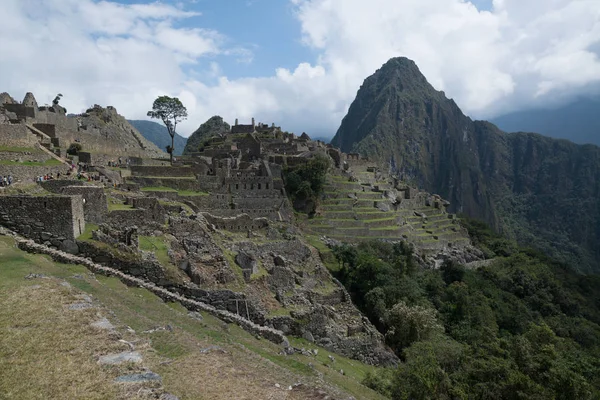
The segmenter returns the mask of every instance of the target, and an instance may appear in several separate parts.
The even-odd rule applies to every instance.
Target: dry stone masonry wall
[[[72,252],[77,252],[74,240],[85,230],[85,221],[83,207],[83,200],[81,196],[0,196],[0,224],[38,242],[45,243]]]

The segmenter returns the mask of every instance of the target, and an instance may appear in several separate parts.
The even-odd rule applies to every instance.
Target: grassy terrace
[[[144,191],[163,192],[177,192],[177,190],[172,188],[166,187],[143,187],[139,190]]]
[[[323,234],[344,241],[353,241],[365,239],[384,238],[401,238],[403,234],[422,243],[426,241],[437,242],[441,240],[446,240],[453,226],[447,215],[432,207],[420,207],[413,209],[400,209],[396,211],[383,212],[374,207],[375,203],[383,198],[383,193],[374,191],[362,184],[368,182],[381,188],[389,187],[388,181],[375,181],[373,174],[355,169],[355,175],[360,180],[352,183],[347,177],[340,174],[327,176],[327,181],[324,200],[320,203],[320,216],[307,221],[308,229],[313,229],[315,234]],[[426,220],[414,213],[421,213],[427,216]],[[407,225],[399,225],[398,221],[404,221]],[[351,194],[356,195],[356,199],[347,196]]]
[[[44,153],[40,150],[36,148],[21,147],[7,146],[0,146],[0,152],[14,152],[16,153],[29,152],[33,154],[42,154]]]
[[[20,162],[8,160],[0,160],[0,165],[11,165],[34,166],[57,166],[62,165],[62,163],[54,158],[51,158],[43,162],[38,162],[28,161]]]

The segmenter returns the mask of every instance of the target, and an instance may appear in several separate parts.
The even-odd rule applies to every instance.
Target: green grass
[[[176,283],[181,283],[188,280],[187,275],[175,265],[172,262],[168,252],[170,247],[167,239],[163,236],[158,237],[154,236],[139,236],[138,238],[140,250],[147,251],[154,253],[160,264],[165,268],[166,278]]]
[[[14,153],[29,152],[35,154],[42,154],[42,153],[39,149],[35,148],[22,147],[6,146],[0,146],[0,152],[16,152]]]
[[[166,265],[171,263],[170,257],[168,255],[168,246],[165,242],[164,237],[144,236],[138,236],[140,250],[149,251],[154,253],[159,261],[162,265]]]
[[[373,219],[363,220],[363,222],[368,223],[386,222],[389,221],[396,221],[396,217],[385,217],[387,218]]]
[[[194,196],[207,196],[210,194],[206,192],[187,190],[179,190],[167,187],[161,186],[157,186],[153,187],[151,186],[141,188],[141,191],[146,192],[173,192],[178,193],[179,196],[185,196],[189,197]]]
[[[0,165],[9,165],[32,166],[46,166],[44,167],[62,165],[63,163],[53,158],[51,158],[43,162],[39,162],[27,161],[19,162],[8,160],[0,160]]]
[[[92,240],[92,231],[96,230],[98,229],[98,225],[90,223],[86,223],[85,229],[83,233],[76,239],[82,241],[87,241]]]
[[[161,187],[156,186],[158,187],[144,187],[140,189],[141,191],[145,192],[149,191],[156,192],[177,192],[177,190],[172,188],[159,186]]]
[[[399,227],[395,225],[391,226],[381,227],[370,228],[371,231],[387,231],[389,230],[394,231],[399,229]]]
[[[122,210],[134,210],[133,206],[122,203],[117,203],[109,202],[108,207],[109,211]]]

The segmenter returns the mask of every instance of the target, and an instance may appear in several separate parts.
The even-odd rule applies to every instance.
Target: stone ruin
[[[284,168],[302,164],[315,155],[329,157],[335,170],[358,181],[365,179],[352,171],[362,167],[373,179],[369,186],[369,201],[374,213],[424,205],[444,212],[448,204],[442,198],[396,182],[392,185],[380,184],[385,179],[378,166],[357,154],[344,154],[340,150],[310,139],[306,132],[299,136],[285,132],[273,124],[233,125],[230,132],[211,139],[189,157],[182,157],[172,166],[145,147],[134,132],[129,132],[114,109],[95,106],[73,119],[57,106],[40,107],[29,93],[21,104],[0,94],[8,121],[4,132],[10,144],[23,143],[26,148],[49,138],[47,149],[64,148],[63,144],[80,137],[84,148],[96,148],[114,136],[127,134],[126,143],[135,142],[137,147],[122,147],[112,155],[125,159],[113,167],[102,153],[84,151],[77,157],[105,179],[88,182],[65,179],[38,183],[47,194],[34,196],[0,195],[0,224],[51,248],[77,253],[159,286],[168,288],[179,295],[287,334],[306,338],[339,353],[373,364],[393,364],[397,358],[383,347],[383,337],[357,312],[344,288],[332,278],[317,254],[298,237],[300,232],[292,224],[293,212],[285,191],[282,174]],[[166,256],[177,272],[170,271],[156,258],[140,250],[139,243],[142,236],[162,237],[168,249]],[[270,307],[281,307],[291,311],[285,316],[269,316]],[[99,225],[88,237],[81,239],[87,223]],[[100,129],[103,124],[119,127],[118,131]],[[244,292],[237,288],[242,282],[246,287]]]

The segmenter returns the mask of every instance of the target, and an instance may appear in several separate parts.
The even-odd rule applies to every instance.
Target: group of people
[[[61,175],[59,171],[56,176],[56,178],[54,177],[53,173],[42,175],[44,176],[37,176],[36,179],[37,182],[42,182],[57,179],[61,179],[60,178]]]
[[[119,157],[118,159],[118,163],[113,160],[108,161],[108,166],[111,167],[120,167],[124,166],[122,157]],[[129,166],[130,164],[130,159],[128,158],[126,158],[125,163],[125,165]]]
[[[4,176],[0,177],[0,187],[6,187],[10,186],[13,182],[13,178],[12,175],[6,175],[8,176]]]

